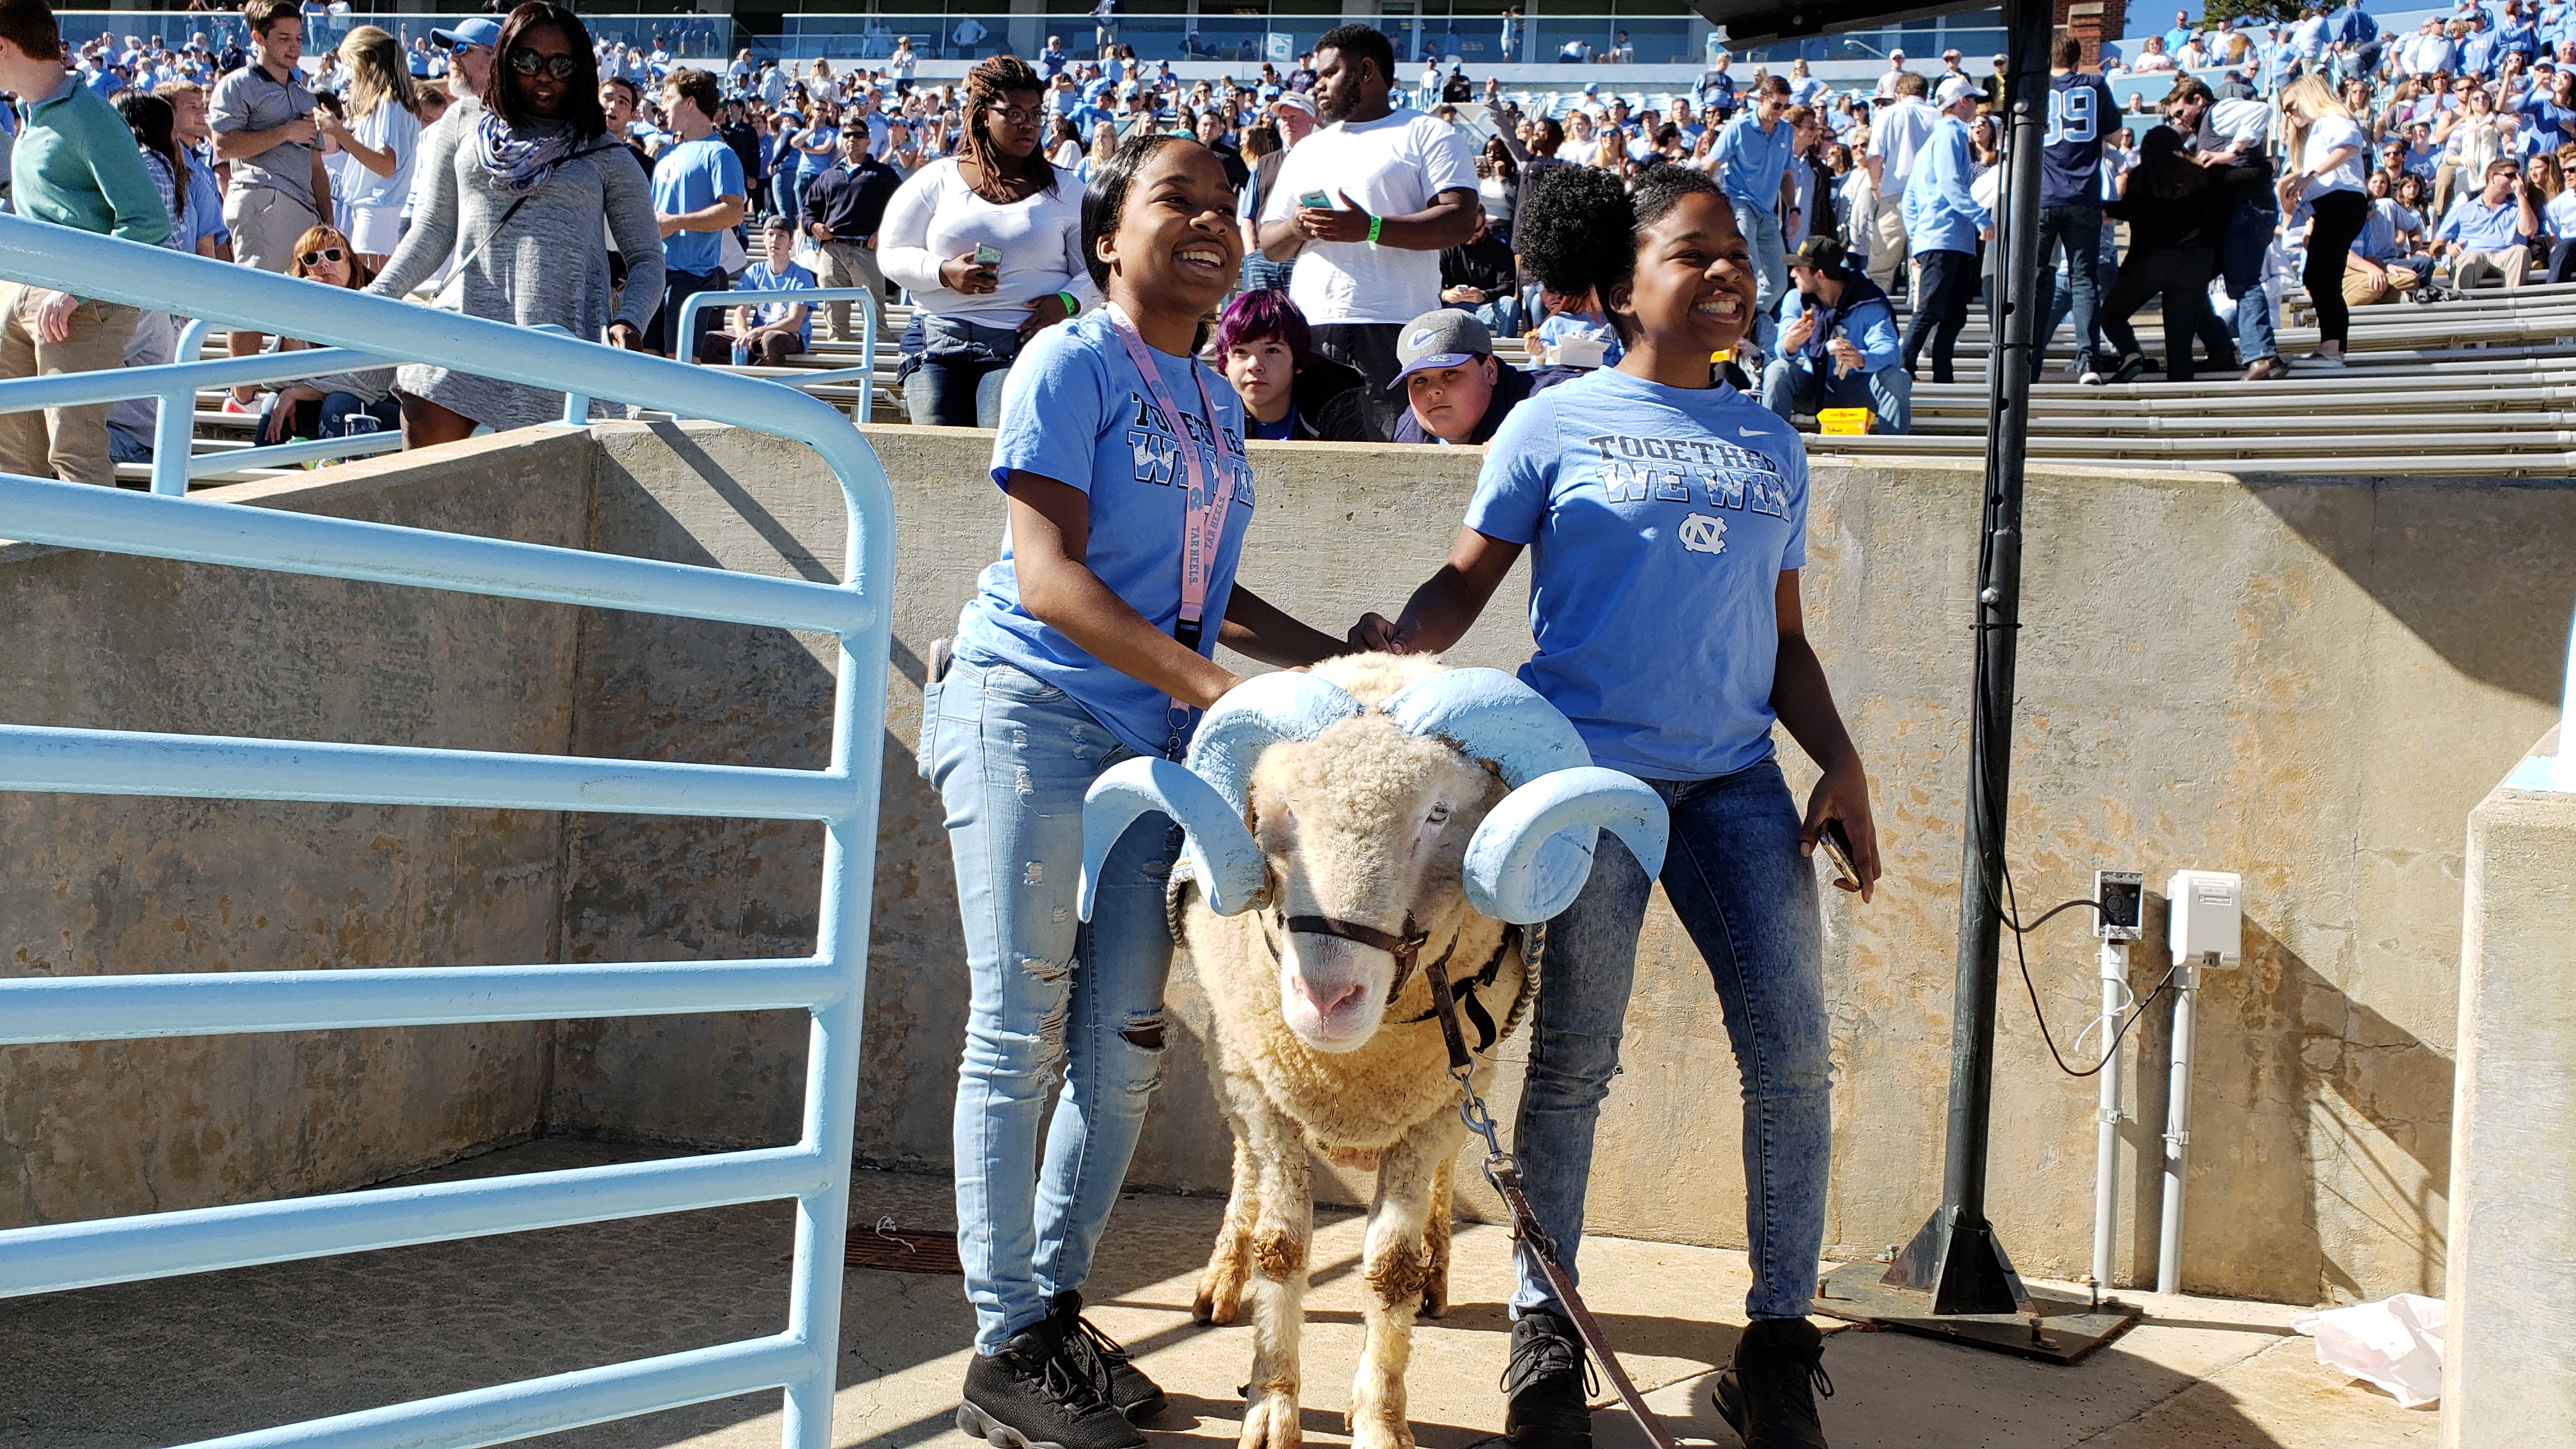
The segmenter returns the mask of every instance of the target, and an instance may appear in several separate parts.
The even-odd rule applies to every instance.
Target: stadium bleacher
[[[2059,329],[2045,379],[2034,388],[2028,456],[2041,462],[2308,475],[2400,471],[2419,475],[2563,476],[2576,468],[2576,284],[2484,291],[2456,301],[2356,309],[2346,368],[2253,385],[2215,374],[2184,385],[2150,380],[2090,388],[2062,380],[2072,333]],[[1815,457],[1966,460],[1982,456],[1987,412],[1985,321],[1979,314],[1961,337],[1956,384],[1917,383],[1911,435],[1813,436],[1808,444]],[[869,360],[858,344],[819,337],[786,368],[726,368],[795,384],[797,374],[870,366],[868,422],[906,422],[894,376],[908,307],[895,306]],[[222,412],[220,393],[202,393],[194,419],[199,456],[249,448],[255,415]],[[2316,336],[2295,296],[2281,337],[2285,356],[2311,351]],[[857,380],[801,385],[814,395],[852,412],[863,392]],[[197,478],[206,485],[281,475],[284,470],[251,468]],[[1516,339],[1497,348],[1504,361],[1525,367],[1528,354]],[[148,465],[122,465],[120,480],[148,480]],[[2150,336],[2159,324],[2150,313],[2139,324]]]

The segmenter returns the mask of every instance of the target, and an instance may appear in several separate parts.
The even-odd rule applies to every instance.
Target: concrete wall
[[[2576,1227],[2576,1147],[2566,1129],[2576,1117],[2576,865],[2576,796],[2497,787],[2470,816],[2464,929],[2442,1403],[2442,1444],[2449,1449],[2511,1443],[2576,1443],[2576,1268],[2557,1248]],[[2536,755],[2557,755],[2569,744],[2565,735],[2535,747]]]
[[[2299,1301],[2440,1287],[2462,863],[2459,821],[2551,718],[2562,625],[2576,589],[2576,491],[2523,485],[2295,482],[2057,470],[2033,478],[2011,864],[2026,905],[2084,894],[2093,867],[2240,869],[2249,881],[2247,964],[2207,990],[2185,1276],[2190,1286]],[[1869,1249],[1908,1237],[1936,1196],[1955,918],[1977,469],[1819,467],[1806,593],[1811,629],[1872,771],[1891,879],[1875,906],[1832,905],[1827,923],[1839,1088],[1831,1242]],[[1001,503],[983,473],[989,434],[871,428],[894,484],[903,532],[859,1151],[885,1164],[943,1167],[965,989],[940,808],[913,772],[921,654],[952,622],[999,537]],[[829,681],[821,641],[597,612],[578,616],[554,729],[571,751],[783,765],[820,761]],[[750,955],[803,949],[812,932],[819,836],[804,827],[600,818],[559,824],[557,948],[566,959]],[[1660,907],[1647,926],[1625,1072],[1611,1094],[1592,1202],[1597,1230],[1722,1244],[1742,1239],[1735,1075],[1704,968]],[[715,429],[603,427],[577,522],[592,547],[826,578],[841,556],[837,490],[801,448]],[[514,1130],[579,1130],[708,1143],[784,1140],[794,1134],[805,1033],[789,1016],[576,1023],[549,1033]],[[1472,454],[1256,444],[1263,489],[1247,583],[1327,628],[1401,597],[1440,560],[1472,484]],[[2025,1271],[2080,1275],[2089,1239],[2093,1091],[2050,1067],[2007,954],[1994,1146],[1995,1218]],[[1134,1177],[1140,1185],[1216,1190],[1228,1159],[1195,1050],[1177,1044]],[[2072,913],[2030,940],[2031,966],[2061,1044],[2093,1009],[2092,940]],[[2133,1125],[2124,1252],[2152,1270],[2155,1130]],[[1452,658],[1509,666],[1528,649],[1517,581]],[[2136,961],[2141,996],[2163,970],[2160,898]],[[455,494],[440,463],[410,460],[419,489],[424,510]],[[2132,1109],[2160,1127],[2163,1074],[2152,1071]],[[82,932],[30,891],[28,909],[54,937]],[[2161,1011],[2131,1038],[2150,1061],[2165,1051]],[[1198,999],[1185,966],[1173,994],[1185,1031]],[[108,862],[86,862],[83,889],[113,889]],[[245,1167],[233,1194],[264,1195],[273,1180]],[[123,951],[104,969],[147,970],[155,958]]]
[[[576,611],[534,604],[12,544],[0,547],[0,711],[8,722],[508,750],[563,751],[570,723]],[[513,963],[553,959],[562,894],[562,818],[554,814],[0,793],[0,976]],[[285,1196],[369,1182],[533,1129],[547,1076],[546,1025],[502,1024],[431,1029],[204,1037],[0,1049],[0,1226]],[[462,445],[428,478],[396,459],[352,466],[302,482],[221,489],[229,501],[559,544],[581,543],[589,448],[576,436]]]

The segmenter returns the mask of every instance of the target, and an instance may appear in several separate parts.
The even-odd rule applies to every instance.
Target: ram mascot
[[[1137,817],[1160,811],[1186,830],[1185,860],[1174,872],[1170,914],[1213,1008],[1209,1063],[1234,1137],[1231,1199],[1195,1303],[1201,1322],[1233,1322],[1248,1288],[1253,1301],[1254,1357],[1241,1449],[1290,1449],[1301,1442],[1299,1345],[1312,1223],[1309,1152],[1378,1174],[1365,1237],[1366,1336],[1349,1424],[1357,1449],[1411,1449],[1404,1384],[1414,1312],[1445,1309],[1453,1163],[1468,1134],[1423,964],[1440,961],[1455,984],[1481,1092],[1491,1080],[1491,1048],[1517,1023],[1535,992],[1543,949],[1524,959],[1524,930],[1564,910],[1586,882],[1599,829],[1612,830],[1652,875],[1664,856],[1667,822],[1661,798],[1633,777],[1593,766],[1573,726],[1533,690],[1496,669],[1446,669],[1430,658],[1369,654],[1247,680],[1207,711],[1184,764],[1152,758],[1122,762],[1095,781],[1085,807],[1084,918],[1103,859]]]

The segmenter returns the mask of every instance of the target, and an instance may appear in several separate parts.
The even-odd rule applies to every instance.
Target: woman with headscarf
[[[457,262],[438,302],[442,309],[523,326],[557,325],[578,337],[644,351],[644,328],[663,301],[663,249],[647,181],[607,129],[592,43],[580,17],[550,0],[530,0],[511,12],[496,43],[497,65],[482,108],[464,125],[441,126],[423,163],[429,171],[412,228],[368,292],[398,298],[429,278],[452,253]],[[401,368],[397,383],[407,448],[463,439],[482,423],[499,432],[560,417],[562,393],[414,363]],[[613,316],[604,216],[629,267],[621,302]]]

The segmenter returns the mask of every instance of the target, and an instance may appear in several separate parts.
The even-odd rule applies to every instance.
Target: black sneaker
[[[956,1422],[959,1429],[1000,1449],[1143,1449],[1145,1438],[1068,1365],[1052,1319],[1009,1339],[995,1355],[973,1354]]]
[[[1821,1364],[1822,1334],[1806,1319],[1762,1320],[1750,1325],[1739,1341],[1733,1362],[1721,1373],[1712,1392],[1718,1412],[1737,1431],[1747,1449],[1827,1449],[1816,1405],[1816,1393],[1830,1399],[1834,1389]]]
[[[1510,1360],[1502,1383],[1508,1397],[1504,1433],[1515,1449],[1591,1449],[1591,1415],[1587,1400],[1593,1368],[1570,1322],[1550,1312],[1531,1309],[1512,1324]]]
[[[1133,1364],[1127,1349],[1082,1317],[1079,1292],[1065,1289],[1053,1299],[1050,1318],[1060,1336],[1066,1361],[1090,1384],[1096,1396],[1106,1401],[1131,1422],[1139,1422],[1160,1412],[1168,1403],[1168,1397],[1159,1386]]]

